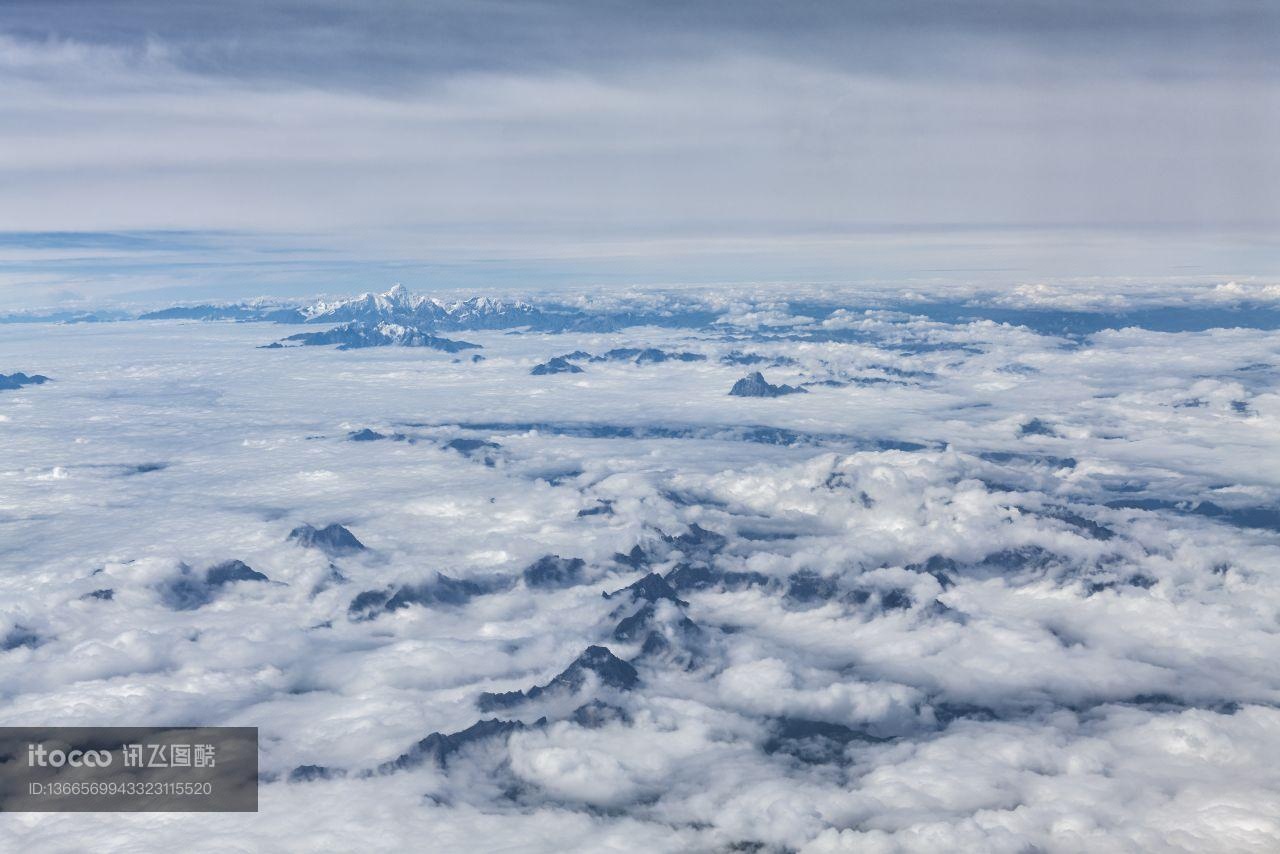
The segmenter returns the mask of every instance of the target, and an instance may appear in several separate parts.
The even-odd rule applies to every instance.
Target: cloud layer
[[[243,817],[48,815],[2,829],[12,847],[164,845],[189,849],[336,847],[397,850],[429,838],[437,849],[593,850],[932,851],[1269,851],[1280,834],[1277,765],[1280,688],[1275,626],[1279,486],[1275,331],[1234,327],[1163,333],[1130,326],[1065,337],[987,320],[933,320],[827,295],[827,302],[723,301],[704,323],[597,331],[464,330],[482,349],[458,355],[417,347],[259,349],[291,326],[171,321],[6,325],[0,361],[51,381],[1,392],[0,542],[3,723],[127,724],[151,721],[261,726],[262,813]],[[703,360],[578,359],[582,373],[531,375],[553,355],[628,347],[705,355]],[[728,396],[754,353],[771,383],[807,384],[808,393],[775,399]],[[343,524],[365,548],[332,553],[294,530]],[[668,295],[614,301],[618,313],[673,305]],[[1032,291],[1018,298],[1079,305],[1089,295]],[[201,596],[174,602],[185,583]],[[386,438],[352,442],[365,428]]]

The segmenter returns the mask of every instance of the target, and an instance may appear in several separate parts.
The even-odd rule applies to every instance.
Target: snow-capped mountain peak
[[[397,283],[388,290],[378,294],[366,292],[352,298],[336,300],[331,302],[319,301],[304,309],[308,322],[345,322],[353,320],[375,323],[382,320],[418,320],[415,316],[417,307],[425,302],[424,298],[415,296],[402,284]]]
[[[302,311],[308,323],[342,323],[354,321],[375,324],[385,321],[418,328],[445,326],[453,328],[478,326],[496,328],[503,328],[526,324],[539,313],[533,306],[522,302],[507,302],[489,297],[479,296],[449,303],[437,298],[413,294],[403,285],[398,283],[382,294],[365,293],[349,299],[316,302]]]
[[[398,304],[403,304],[408,303],[411,299],[410,291],[401,283],[395,283],[391,288],[381,295],[381,300],[387,303]]]

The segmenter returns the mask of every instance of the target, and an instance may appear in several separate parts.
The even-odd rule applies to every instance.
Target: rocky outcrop
[[[788,385],[774,385],[767,382],[761,373],[757,371],[739,380],[734,384],[729,393],[731,396],[748,397],[763,397],[770,398],[799,393],[806,393],[806,389]]]

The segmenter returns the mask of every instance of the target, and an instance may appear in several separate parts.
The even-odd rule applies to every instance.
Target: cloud
[[[1237,327],[1166,333],[1126,325],[1128,315],[1100,315],[1112,327],[1086,336],[1034,331],[1064,305],[1094,306],[1090,284],[972,302],[960,317],[925,317],[926,302],[864,312],[842,291],[813,290],[791,301],[746,290],[564,297],[608,312],[619,323],[566,332],[464,329],[487,357],[477,364],[418,347],[257,349],[285,332],[279,324],[173,321],[4,325],[0,363],[53,381],[0,393],[7,454],[0,475],[0,561],[7,563],[0,631],[21,627],[39,640],[0,651],[5,720],[129,725],[153,720],[261,727],[262,813],[169,823],[52,814],[4,831],[9,847],[64,847],[91,834],[123,850],[143,839],[179,847],[297,847],[323,835],[347,847],[402,847],[428,835],[443,850],[506,846],[558,850],[685,850],[756,844],[801,850],[1266,849],[1275,833],[1277,665],[1274,509],[1280,481],[1271,451],[1277,409],[1274,330]],[[481,713],[480,695],[545,685],[593,644],[634,664],[637,684],[618,692],[587,678],[577,694]],[[654,625],[681,626],[662,651],[614,632],[641,604],[615,595],[649,573],[694,580],[654,611]],[[457,733],[498,714],[526,727],[467,745],[448,762],[362,778],[433,732]],[[427,583],[440,573],[463,582],[506,579],[359,621],[347,619],[356,593]],[[224,584],[201,608],[174,611],[159,592],[188,565],[196,572],[238,559],[270,580]],[[778,381],[824,383],[782,401],[727,396],[743,367],[720,359],[734,352],[787,357]],[[702,362],[593,362],[574,377],[531,377],[528,368],[558,353],[648,347],[708,355]],[[334,557],[289,540],[300,524],[345,526],[367,549]],[[549,553],[583,563],[563,584],[535,589],[520,581],[524,569]],[[1168,303],[1213,318],[1232,317],[1209,289],[1170,290]],[[492,467],[445,447],[457,438],[500,444]],[[628,317],[696,311],[686,326],[627,326]],[[299,764],[345,770],[341,779],[288,782]],[[346,435],[368,425],[407,441],[351,443]],[[1151,307],[1153,295],[1135,285],[1115,304]],[[875,450],[871,438],[917,443],[917,450]],[[968,318],[1013,310],[1027,325]],[[709,533],[699,548],[678,539],[695,525]],[[607,499],[613,514],[578,515]]]

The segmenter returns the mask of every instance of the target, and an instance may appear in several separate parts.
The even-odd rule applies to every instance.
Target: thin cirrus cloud
[[[634,281],[912,278],[975,270],[997,280],[1044,276],[1169,275],[1177,270],[1264,276],[1277,271],[1273,230],[1280,217],[1280,82],[1267,10],[1254,4],[1170,4],[1158,14],[1138,4],[1084,4],[1067,11],[1045,4],[808,4],[782,11],[770,4],[631,7],[623,4],[453,4],[286,7],[267,3],[209,9],[186,4],[15,3],[0,14],[1,177],[16,203],[0,207],[0,230],[16,233],[219,232],[206,254],[136,253],[127,262],[80,252],[41,267],[19,254],[4,253],[0,302],[37,302],[53,288],[70,287],[89,296],[128,294],[175,282],[193,293],[348,284],[350,265],[503,282],[622,277]]]

